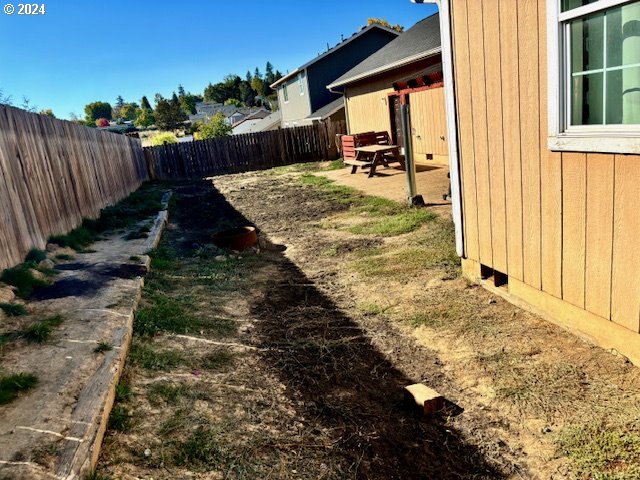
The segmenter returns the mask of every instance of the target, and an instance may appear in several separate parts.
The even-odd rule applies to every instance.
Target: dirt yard
[[[153,261],[134,328],[134,340],[94,479],[291,479],[597,478],[602,479],[640,478],[640,370],[623,359],[595,347],[461,279],[450,220],[427,210],[409,210],[393,202],[364,196],[299,168],[221,177],[209,182],[173,184],[175,202],[168,229]],[[210,243],[210,233],[239,225],[255,225],[260,231],[261,249],[237,254],[220,251]],[[402,387],[422,381],[447,397],[445,409],[432,418],[422,418],[403,403]]]

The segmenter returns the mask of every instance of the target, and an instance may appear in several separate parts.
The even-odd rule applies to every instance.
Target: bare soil
[[[446,215],[403,235],[384,237],[350,232],[363,218],[344,201],[313,185],[302,183],[298,173],[261,172],[220,177],[208,182],[174,185],[177,203],[161,246],[166,265],[152,273],[141,305],[156,309],[159,297],[180,303],[193,323],[163,331],[152,337],[137,334],[124,377],[131,394],[121,398],[128,426],[109,430],[97,473],[107,478],[388,479],[506,478],[638,478],[640,454],[640,373],[622,357],[605,352],[463,280],[455,263],[450,221]],[[260,250],[228,255],[210,245],[210,234],[223,228],[254,224],[260,231]],[[402,387],[421,381],[446,396],[445,409],[431,418],[423,418],[403,402]],[[140,351],[156,353],[151,362]]]

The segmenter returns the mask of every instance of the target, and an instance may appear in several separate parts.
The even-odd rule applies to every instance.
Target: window
[[[555,0],[549,2],[549,34],[548,43],[549,65],[549,146],[554,150],[595,151],[605,152],[640,153],[640,0]]]
[[[298,84],[300,96],[304,94],[304,77],[302,73],[301,72],[298,76]]]
[[[285,103],[289,101],[288,93],[288,89],[286,84],[282,87],[283,97]]]

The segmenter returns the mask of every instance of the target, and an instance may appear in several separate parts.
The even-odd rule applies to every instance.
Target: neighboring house
[[[278,92],[278,101],[282,117],[282,127],[288,127],[311,124],[319,116],[316,112],[342,96],[328,91],[326,86],[376,51],[397,37],[399,32],[379,25],[373,24],[361,30],[339,44],[293,71],[270,86]]]
[[[344,93],[348,132],[354,134],[372,131],[388,131],[393,143],[402,147],[404,143],[400,111],[400,105],[409,104],[410,126],[412,134],[412,149],[416,163],[448,163],[448,151],[446,137],[446,121],[442,75],[440,31],[439,18],[437,14],[421,21],[327,86],[331,91]]]
[[[195,106],[197,114],[189,115],[189,120],[191,123],[200,122],[207,122],[214,116],[219,113],[223,115],[229,125],[233,125],[242,121],[245,117],[263,109],[260,107],[238,107],[234,105],[223,105],[222,103],[202,102],[198,102]]]
[[[577,331],[606,348],[614,349],[640,365],[640,256],[637,243],[640,234],[640,78],[638,66],[640,62],[640,2],[535,0],[487,1],[444,0],[440,2],[452,182],[457,244],[465,275],[521,305],[527,305],[566,328]]]
[[[281,117],[279,111],[275,112],[270,112],[264,109],[247,117],[243,121],[233,126],[233,134],[240,134],[274,130],[280,127],[280,121]]]

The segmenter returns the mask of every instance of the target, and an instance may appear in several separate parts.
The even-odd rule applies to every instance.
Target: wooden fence
[[[217,139],[171,144],[143,148],[151,178],[165,180],[187,178],[198,178],[257,170],[298,163],[334,159],[339,157],[335,141],[335,135],[346,133],[345,121],[316,123],[312,125],[224,137]]]
[[[136,189],[148,176],[140,141],[122,135],[105,132],[6,106],[0,105],[0,269],[20,263],[31,247],[43,248],[51,235],[65,233],[79,225],[84,217],[95,217],[103,207],[116,202]]]

